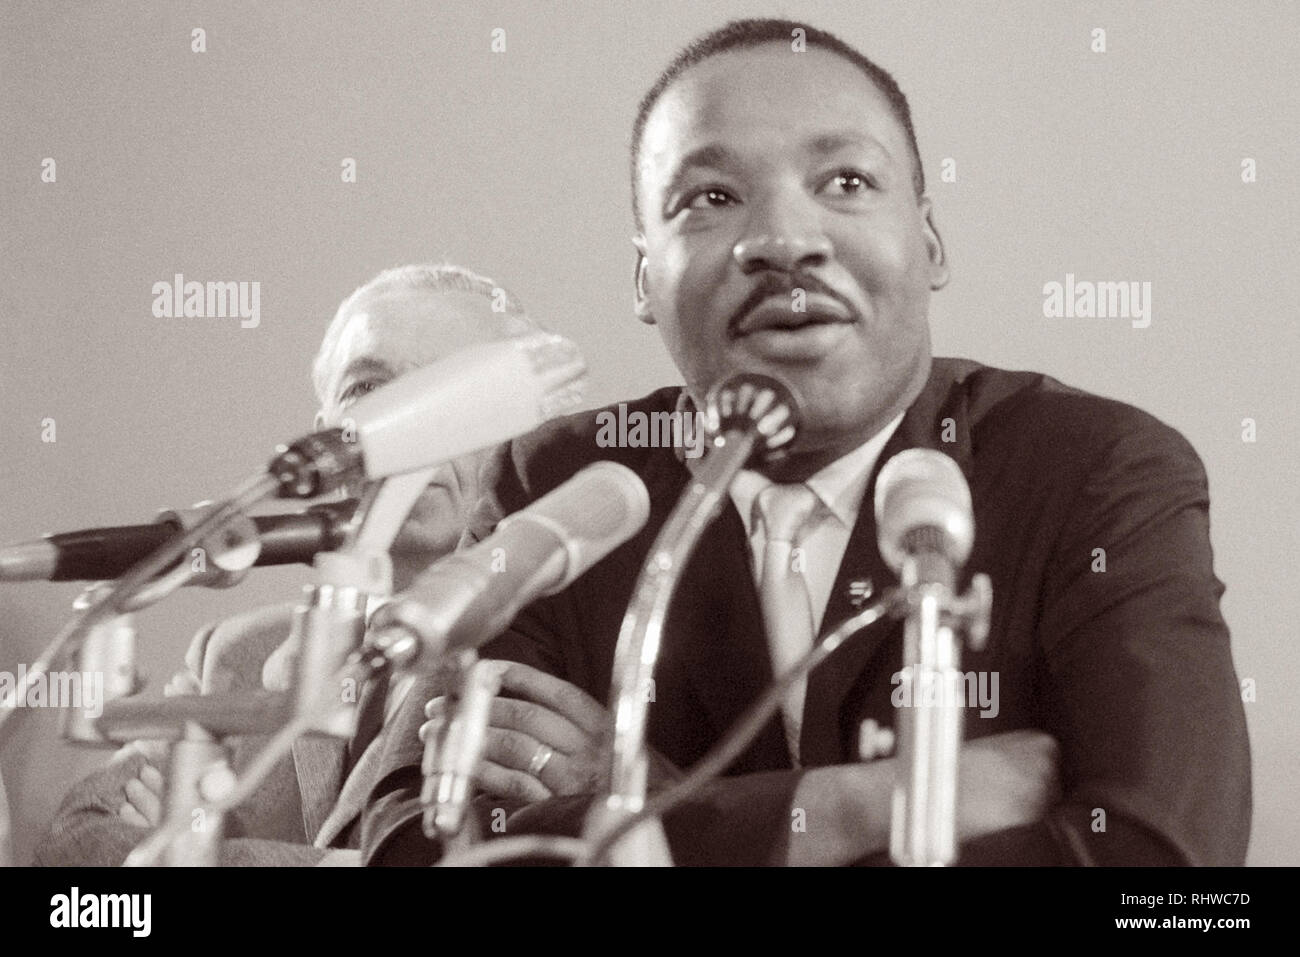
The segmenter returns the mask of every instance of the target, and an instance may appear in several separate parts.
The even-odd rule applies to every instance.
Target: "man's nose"
[[[802,208],[800,204],[787,200],[776,200],[755,208],[755,215],[748,221],[746,233],[733,247],[733,257],[744,274],[766,270],[789,272],[825,264],[832,256],[833,248],[816,212]]]

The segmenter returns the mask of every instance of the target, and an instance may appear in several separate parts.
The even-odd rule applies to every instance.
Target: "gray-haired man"
[[[535,328],[515,298],[499,284],[458,266],[421,264],[398,267],[380,273],[344,300],[326,332],[311,373],[319,405],[316,426],[338,425],[355,399],[399,376],[471,345],[525,333]],[[371,785],[377,738],[359,754],[348,755],[345,741],[303,737],[250,800],[229,818],[221,863],[228,865],[301,865],[321,862],[330,847],[356,846],[353,824]],[[156,742],[134,742],[118,752],[108,766],[78,783],[69,793],[36,852],[37,864],[115,866],[159,822],[162,805],[164,751]],[[188,669],[170,682],[168,693],[221,693],[285,687],[294,650],[287,641],[293,608],[288,604],[244,613],[201,630],[186,655]],[[429,563],[455,548],[476,493],[480,452],[441,466],[416,504],[391,549],[395,589],[401,590]],[[383,709],[386,720],[399,704],[407,686],[393,686]],[[234,765],[254,753],[259,742],[251,739],[236,743]]]

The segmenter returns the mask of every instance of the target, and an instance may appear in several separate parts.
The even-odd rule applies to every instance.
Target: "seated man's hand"
[[[162,817],[162,802],[165,785],[164,777],[158,767],[166,758],[165,744],[161,742],[139,741],[126,745],[114,758],[125,758],[136,752],[143,753],[149,763],[142,764],[138,775],[128,780],[123,789],[125,800],[117,813],[124,821],[136,827],[151,828],[158,826]]]
[[[607,709],[577,686],[529,666],[513,662],[499,662],[502,692],[514,696],[494,698],[483,758],[479,770],[479,786],[490,796],[535,802],[552,797],[597,793],[608,788],[609,768],[608,742],[612,731],[612,719]],[[651,790],[679,777],[681,773],[665,759],[651,751],[650,784]],[[426,718],[440,712],[444,699],[435,698],[426,705]],[[428,722],[420,730],[422,740],[429,731]]]
[[[117,813],[127,823],[144,828],[154,828],[161,822],[165,780],[160,768],[166,764],[168,756],[168,745],[166,741],[140,740],[129,743],[116,753],[114,760],[123,760],[137,753],[143,755],[147,763],[142,765],[137,776],[128,780],[123,789],[126,800]],[[198,680],[187,670],[175,674],[163,688],[164,696],[169,697],[197,694],[201,691]]]
[[[198,680],[190,671],[180,671],[173,675],[163,689],[164,697],[171,697],[200,694],[202,689]]]

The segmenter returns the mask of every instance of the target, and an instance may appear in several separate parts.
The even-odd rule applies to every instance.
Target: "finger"
[[[157,768],[150,764],[146,764],[141,768],[139,779],[151,792],[161,798],[163,794],[165,784],[163,775]]]
[[[549,707],[524,699],[498,697],[492,701],[490,723],[495,728],[523,732],[565,754],[573,754],[583,750],[592,744],[593,735]]]
[[[113,756],[111,760],[114,764],[133,760],[141,756],[145,762],[161,766],[167,760],[168,742],[149,739],[136,739],[122,746]]]
[[[424,710],[424,716],[427,718],[434,718],[444,710],[446,700],[444,696],[439,696],[429,700],[426,704]]]
[[[164,696],[171,697],[198,693],[200,689],[198,680],[189,672],[183,671],[175,674],[164,687],[163,692]]]
[[[501,766],[486,760],[479,765],[479,785],[485,792],[494,797],[532,802],[544,800],[553,796],[549,788],[535,778],[523,772]]]
[[[552,795],[566,795],[592,793],[603,789],[601,785],[608,762],[599,753],[588,751],[574,755],[566,755],[552,748],[540,769],[534,772],[534,762],[543,755],[549,746],[526,734],[499,728],[490,728],[485,743],[484,760],[498,767],[519,772],[538,780]]]
[[[489,727],[486,734],[483,754],[483,758],[505,768],[529,773],[529,769],[533,760],[546,745],[526,733],[505,729]]]
[[[501,687],[503,691],[526,698],[537,703],[546,705],[584,730],[593,734],[601,732],[607,722],[607,711],[596,700],[575,685],[530,666],[515,662],[502,664],[501,671]]]
[[[127,823],[135,827],[147,829],[151,827],[149,821],[145,819],[137,809],[129,803],[125,803],[119,810],[118,814],[121,819]]]
[[[152,824],[156,824],[161,816],[161,803],[159,797],[152,793],[139,779],[132,779],[125,785],[125,792],[129,802]]]

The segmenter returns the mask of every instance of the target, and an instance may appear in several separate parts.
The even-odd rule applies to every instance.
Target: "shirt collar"
[[[882,450],[903,419],[902,412],[884,428],[862,445],[826,466],[808,479],[806,483],[816,494],[822,508],[837,519],[849,531],[854,527],[872,472]],[[752,516],[754,502],[761,491],[773,482],[754,470],[740,470],[730,489],[732,499],[745,525],[747,535],[753,535]]]

